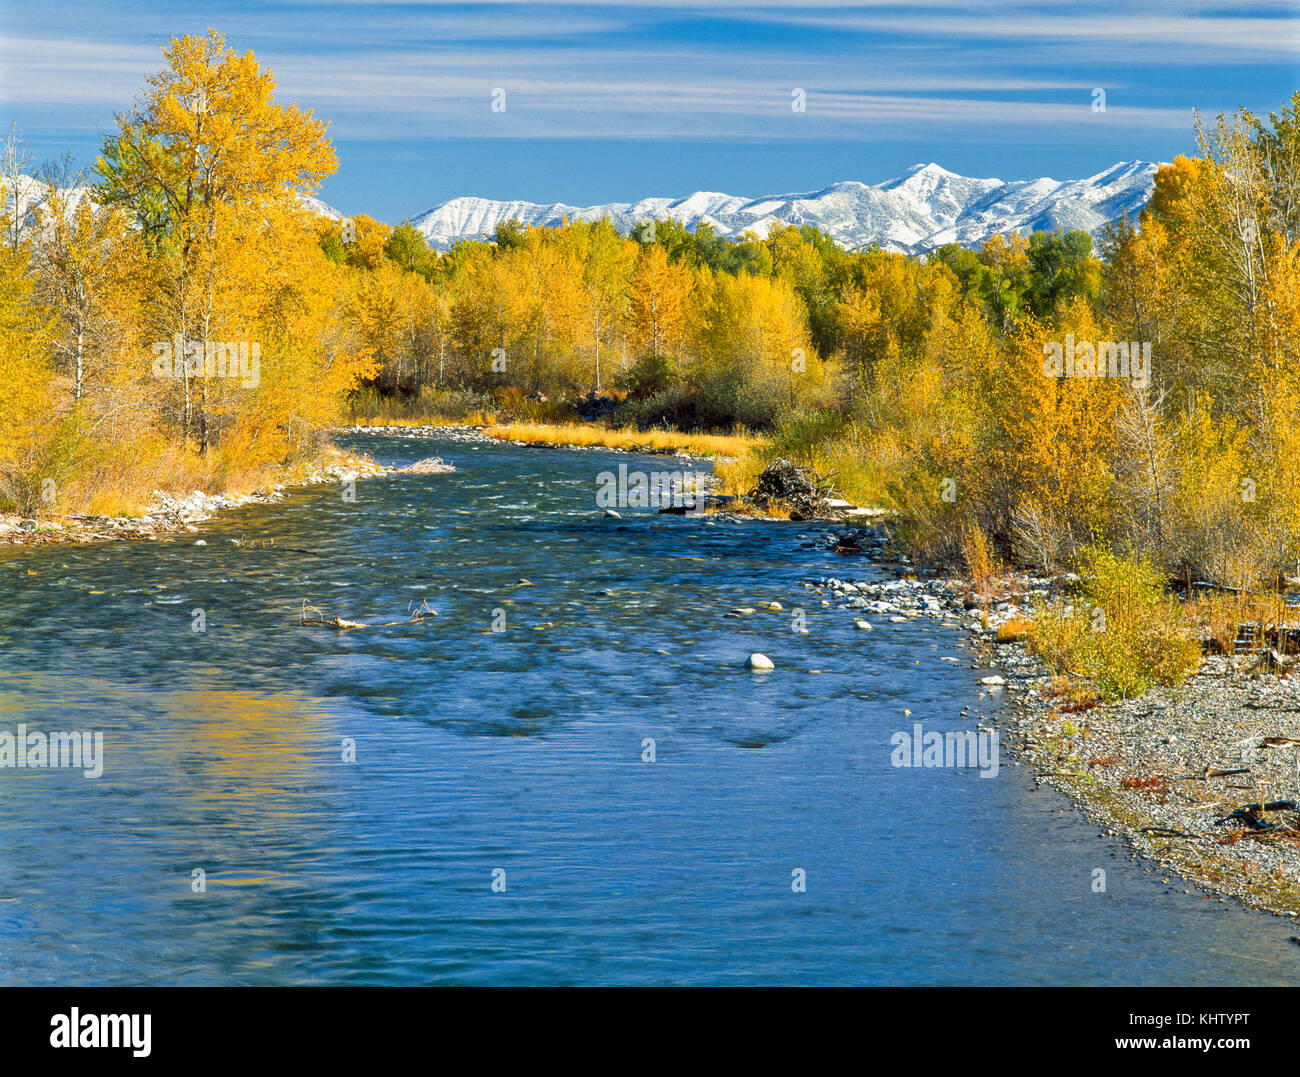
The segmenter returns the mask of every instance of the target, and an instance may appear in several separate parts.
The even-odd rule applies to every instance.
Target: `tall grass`
[[[1195,594],[1188,602],[1188,612],[1209,644],[1221,654],[1234,655],[1240,643],[1250,649],[1275,648],[1284,654],[1297,652],[1297,642],[1292,633],[1300,610],[1288,601],[1286,595],[1273,591],[1258,592],[1212,592]]]
[[[824,408],[790,414],[781,420],[770,435],[754,445],[746,455],[717,469],[726,493],[740,496],[751,490],[765,467],[776,457],[782,457],[828,478],[837,494],[856,505],[875,507],[885,504],[886,469],[877,456],[867,451],[859,428],[835,412]]]
[[[1000,583],[1005,570],[984,530],[976,524],[969,524],[963,532],[963,554],[972,587],[976,594],[986,599],[995,597],[1000,590]]]

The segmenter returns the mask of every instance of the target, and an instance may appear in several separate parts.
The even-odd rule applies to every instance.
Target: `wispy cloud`
[[[756,146],[897,147],[912,160],[945,159],[945,146],[997,147],[999,154],[1030,159],[1047,144],[1068,145],[1095,165],[1189,149],[1192,110],[1275,109],[1297,86],[1300,20],[1291,0],[1253,0],[1248,10],[1224,0],[1102,0],[1064,10],[1043,0],[996,0],[976,8],[950,0],[649,0],[635,5],[609,0],[567,3],[548,0],[208,0],[201,9],[146,0],[61,0],[57,5],[8,5],[0,15],[0,119],[16,118],[46,142],[83,139],[111,125],[113,114],[132,105],[168,37],[218,26],[237,50],[251,49],[277,76],[281,95],[329,119],[335,139],[387,143],[396,157],[414,144],[445,140],[497,145],[496,158],[528,164],[499,140],[658,140]],[[506,112],[489,109],[495,88],[507,91]],[[1094,87],[1108,92],[1106,112],[1092,111]],[[746,156],[736,149],[728,167],[744,177]],[[795,87],[806,92],[806,112],[790,109]],[[608,167],[593,148],[589,168]]]

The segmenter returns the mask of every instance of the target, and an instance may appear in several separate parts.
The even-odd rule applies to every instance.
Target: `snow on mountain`
[[[334,221],[341,221],[347,218],[341,211],[314,197],[300,194],[299,199],[300,203],[318,215]]]
[[[53,189],[45,182],[32,176],[19,173],[10,184],[0,177],[0,188],[4,188],[3,200],[0,204],[0,214],[17,219],[29,228],[44,220],[44,207]],[[308,209],[320,216],[336,221],[345,220],[345,214],[317,198],[299,194],[299,201]],[[91,199],[93,192],[89,186],[77,186],[62,189],[67,198],[66,205],[68,214],[72,214],[83,202]]]
[[[44,206],[53,189],[46,183],[29,175],[17,174],[11,182],[0,178],[0,187],[4,188],[3,200],[0,204],[0,214],[27,224],[28,228],[45,220]],[[88,200],[91,192],[88,187],[79,186],[65,189],[66,200],[65,205],[67,214],[73,213],[82,202]]]
[[[694,230],[701,222],[711,223],[719,235],[736,239],[748,230],[765,237],[773,227],[810,225],[828,233],[846,249],[858,249],[876,243],[889,250],[916,254],[953,241],[971,247],[998,233],[1080,229],[1095,235],[1108,222],[1127,212],[1133,215],[1150,197],[1156,165],[1144,162],[1122,162],[1086,179],[1059,181],[1046,178],[1008,182],[960,176],[932,163],[914,166],[902,176],[872,186],[852,181],[837,183],[817,191],[749,199],[715,192],[697,192],[683,198],[646,198],[634,203],[613,203],[588,207],[459,197],[409,219],[434,248],[446,250],[458,240],[489,238],[500,223],[511,220],[534,226],[558,226],[564,219],[590,221],[606,217],[625,235],[643,221],[671,218]]]
[[[535,226],[557,227],[565,220],[595,221],[605,216],[626,235],[643,222],[672,218],[692,230],[705,223],[725,238],[737,238],[748,231],[764,237],[776,227],[810,225],[827,233],[848,250],[860,249],[875,243],[888,250],[917,254],[950,242],[974,247],[996,233],[1081,229],[1096,236],[1102,227],[1125,213],[1134,214],[1150,199],[1156,165],[1144,162],[1122,162],[1084,179],[1060,181],[1046,178],[1012,181],[963,177],[934,164],[916,165],[901,176],[873,186],[854,181],[839,182],[816,191],[749,199],[717,192],[697,192],[681,198],[648,197],[635,202],[578,207],[560,203],[543,205],[522,201],[498,201],[469,196],[456,198],[409,219],[434,249],[446,250],[458,241],[490,238],[500,223],[512,220]],[[19,219],[37,220],[49,190],[39,180],[20,175],[17,185]],[[302,196],[305,206],[336,222],[345,215],[319,199]],[[91,195],[85,187],[72,190],[74,205]],[[6,192],[4,213],[14,213],[13,191]]]

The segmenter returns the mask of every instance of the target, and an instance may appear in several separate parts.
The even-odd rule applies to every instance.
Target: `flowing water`
[[[600,984],[1074,984],[1295,983],[1298,958],[1288,923],[1164,883],[1008,758],[993,779],[971,769],[895,769],[890,738],[919,720],[938,730],[971,728],[958,712],[989,713],[961,631],[928,618],[858,633],[847,613],[825,610],[799,586],[810,575],[879,577],[882,570],[808,546],[807,524],[685,519],[629,510],[616,522],[594,507],[598,472],[608,468],[667,469],[664,458],[373,437],[356,442],[383,461],[403,464],[436,452],[456,462],[457,473],[362,480],[351,503],[334,486],[295,491],[286,502],[225,512],[194,535],[86,547],[0,548],[0,729],[103,731],[104,771],[97,779],[69,769],[0,770],[0,981],[12,984]],[[439,614],[421,623],[341,631],[295,624],[304,599],[327,615],[368,623],[400,621],[423,599]],[[776,671],[754,675],[741,665],[753,650],[772,656]],[[729,619],[729,609],[773,600],[786,609]],[[791,632],[792,607],[807,602],[807,635]]]

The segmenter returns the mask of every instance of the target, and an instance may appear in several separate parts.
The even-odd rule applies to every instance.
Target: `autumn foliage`
[[[373,354],[347,317],[355,282],[319,249],[319,223],[302,201],[336,165],[322,121],[274,99],[275,81],[252,57],[228,50],[218,33],[173,40],[134,110],[118,116],[118,130],[107,138],[89,191],[58,165],[45,170],[46,196],[38,212],[11,229],[19,200],[5,195],[5,232],[15,237],[0,261],[0,374],[6,387],[0,405],[0,500],[21,511],[65,512],[98,507],[137,507],[156,485],[229,482],[316,450],[321,433],[338,421],[347,393],[373,370]],[[14,188],[23,178],[7,174],[1,184]]]
[[[1160,168],[1150,204],[1094,241],[1083,232],[996,236],[976,251],[950,244],[919,258],[875,249],[847,252],[816,229],[785,227],[731,241],[671,220],[645,221],[629,236],[604,219],[539,229],[506,223],[491,237],[433,252],[412,225],[316,216],[308,200],[337,165],[323,120],[276,97],[274,76],[211,32],[169,42],[162,67],[105,142],[86,198],[72,176],[47,171],[49,198],[24,220],[12,154],[0,173],[0,508],[30,512],[104,508],[172,482],[235,482],[315,453],[332,426],[375,408],[414,417],[574,419],[595,395],[613,426],[766,431],[770,450],[830,472],[847,497],[900,510],[901,536],[920,555],[962,562],[974,547],[997,559],[1053,569],[1077,564],[1085,548],[1114,548],[1169,575],[1246,587],[1296,573],[1300,536],[1300,95],[1267,121],[1243,111],[1199,128],[1197,153]],[[1104,369],[1117,344],[1151,361],[1142,378]],[[1082,347],[1078,377],[1050,371],[1044,357]],[[758,455],[732,465],[732,485],[742,485],[764,462]],[[54,507],[39,496],[46,478],[60,491]]]

